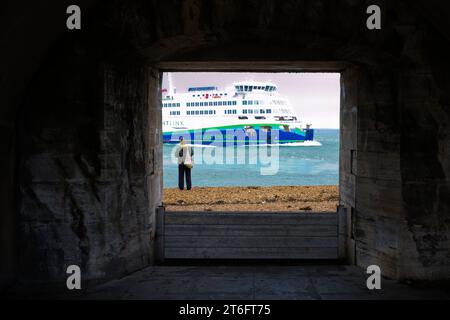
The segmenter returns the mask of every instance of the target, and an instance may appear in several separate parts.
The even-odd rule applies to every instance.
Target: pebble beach
[[[170,188],[164,189],[163,204],[167,211],[253,211],[259,212],[264,211],[289,212],[335,212],[339,199],[338,186],[279,186],[257,187],[198,187],[188,191],[175,188]]]

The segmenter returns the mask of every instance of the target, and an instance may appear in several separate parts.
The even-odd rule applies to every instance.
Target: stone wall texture
[[[1,159],[18,174],[2,183],[2,195],[17,194],[17,203],[4,203],[6,210],[1,218],[13,226],[19,224],[18,243],[9,240],[10,252],[20,252],[17,260],[24,275],[59,281],[67,264],[81,264],[87,272],[87,279],[100,280],[125,274],[151,263],[154,211],[161,198],[161,160],[158,63],[162,61],[180,61],[187,67],[191,61],[247,61],[250,70],[254,61],[317,61],[337,61],[348,62],[349,67],[342,71],[341,193],[350,221],[349,254],[357,265],[379,264],[386,276],[401,279],[442,279],[450,277],[450,125],[449,27],[446,8],[436,1],[290,0],[284,1],[268,0],[256,1],[224,0],[152,1],[148,0],[112,1],[86,1],[82,30],[75,32],[64,30],[64,17],[37,14],[43,8],[37,8],[33,17],[48,17],[32,30],[13,29],[13,34],[32,39],[40,36],[41,42],[31,41],[29,55],[20,66],[9,50],[3,53],[12,63],[3,75],[12,77],[1,96],[7,103],[10,121],[1,124],[9,147]],[[366,28],[366,9],[369,4],[380,4],[383,19],[382,30],[372,32]],[[21,77],[13,77],[15,69]]]

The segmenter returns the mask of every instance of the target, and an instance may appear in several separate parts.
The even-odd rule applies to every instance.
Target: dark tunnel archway
[[[97,4],[84,12],[85,26],[78,34],[64,30],[64,3],[36,9],[43,15],[21,16],[27,22],[1,38],[13,49],[3,52],[4,60],[12,62],[2,67],[5,85],[2,89],[2,138],[5,142],[1,161],[6,175],[1,183],[2,211],[2,253],[4,284],[12,281],[14,274],[31,275],[44,281],[64,278],[63,265],[80,261],[87,270],[87,279],[94,281],[117,277],[152,263],[153,212],[159,201],[161,184],[159,156],[160,150],[159,74],[161,61],[178,62],[187,69],[190,61],[203,62],[206,69],[211,61],[227,63],[277,61],[292,68],[292,61],[309,62],[318,69],[323,61],[347,61],[356,67],[343,74],[342,94],[348,107],[349,126],[343,130],[347,160],[343,169],[349,173],[341,183],[341,193],[347,198],[352,225],[350,237],[355,244],[354,262],[361,266],[378,263],[385,274],[394,278],[440,279],[448,277],[449,171],[449,137],[447,104],[450,81],[443,70],[448,70],[447,52],[441,43],[448,43],[442,18],[432,23],[415,8],[401,2],[383,5],[388,14],[382,31],[373,33],[359,27],[363,22],[364,3],[344,1],[329,3],[313,1],[294,1],[284,4],[269,0],[257,8],[253,2],[232,1],[228,3],[199,1],[187,2],[182,6],[175,2],[155,3],[138,0],[124,3],[116,1]],[[38,17],[50,17],[44,23],[35,22]],[[11,5],[9,13],[20,11]],[[1,21],[14,26],[10,18]],[[437,4],[429,4],[437,12]]]

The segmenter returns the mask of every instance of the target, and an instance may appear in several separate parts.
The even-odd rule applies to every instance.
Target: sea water
[[[277,155],[278,167],[275,174],[265,175],[261,174],[262,163],[249,160],[250,148],[256,147],[241,147],[236,148],[246,148],[245,152],[234,152],[236,157],[243,153],[246,159],[234,159],[233,164],[209,164],[204,161],[200,163],[195,161],[199,154],[205,151],[204,147],[194,146],[194,160],[195,165],[191,172],[193,187],[199,186],[203,187],[212,186],[285,186],[308,185],[337,185],[339,174],[339,130],[329,129],[316,129],[314,142],[310,143],[277,146]],[[173,157],[174,145],[164,144],[163,149],[164,188],[172,188],[177,187],[178,169]],[[224,156],[227,151],[223,151]]]

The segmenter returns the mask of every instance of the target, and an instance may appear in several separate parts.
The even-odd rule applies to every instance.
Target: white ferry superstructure
[[[174,88],[162,89],[163,143],[178,143],[181,136],[195,144],[217,144],[219,132],[223,136],[220,142],[226,145],[231,143],[240,145],[254,143],[267,143],[271,144],[298,143],[314,140],[314,131],[309,124],[302,128],[302,121],[294,112],[288,100],[279,94],[277,85],[269,82],[244,81],[235,83],[230,87],[222,91],[216,86],[191,87],[184,93],[176,93]]]

